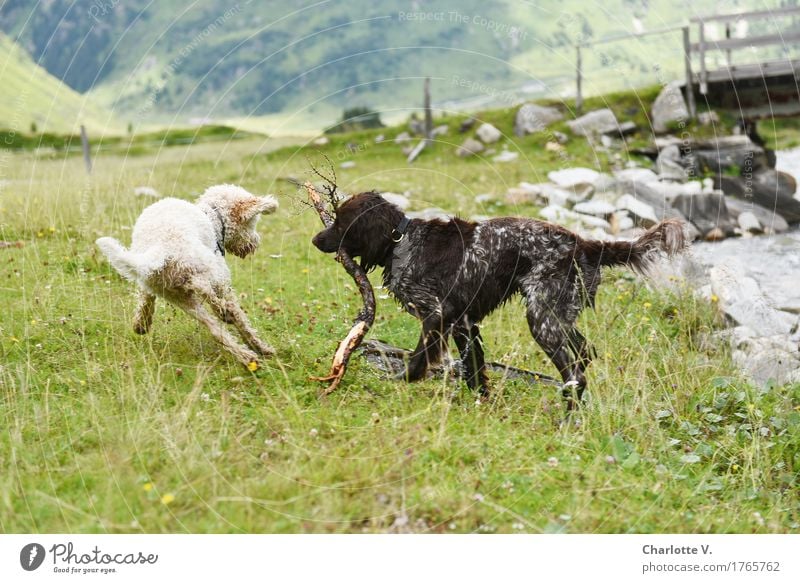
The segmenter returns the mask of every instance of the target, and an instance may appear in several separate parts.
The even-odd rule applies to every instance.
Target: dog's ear
[[[269,195],[262,197],[254,197],[241,200],[235,202],[231,210],[231,216],[235,222],[242,224],[247,222],[257,215],[263,213],[268,214],[274,212],[278,207],[278,202],[273,196]]]

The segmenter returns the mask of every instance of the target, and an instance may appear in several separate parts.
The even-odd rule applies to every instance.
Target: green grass
[[[109,111],[100,106],[92,99],[78,93],[42,68],[23,50],[4,34],[0,33],[0,82],[3,98],[0,102],[0,128],[12,130],[16,133],[27,133],[34,123],[40,132],[59,133],[77,132],[82,123],[93,134],[117,133],[122,131],[122,127]],[[0,139],[4,147],[9,144],[7,133],[2,133]]]
[[[253,138],[159,149],[133,158],[101,153],[89,178],[77,156],[41,158],[30,152],[3,152],[0,240],[25,242],[22,248],[0,249],[0,301],[4,307],[0,328],[0,517],[0,532],[39,532],[797,532],[800,515],[797,492],[800,461],[800,387],[752,388],[736,374],[727,354],[704,340],[720,323],[713,306],[684,291],[652,290],[623,270],[606,272],[595,310],[583,313],[579,324],[599,354],[589,371],[589,398],[573,424],[559,425],[565,415],[558,390],[495,378],[493,399],[481,405],[467,388],[433,380],[411,385],[388,381],[356,358],[339,390],[322,401],[309,375],[326,373],[333,350],[359,308],[358,294],[340,266],[309,243],[320,221],[282,177],[310,178],[308,162],[354,160],[357,167],[338,171],[341,190],[410,190],[417,209],[432,204],[460,214],[536,214],[536,209],[474,202],[475,194],[501,193],[521,180],[544,181],[547,171],[569,164],[606,169],[614,162],[579,139],[571,139],[566,160],[542,150],[546,136],[534,135],[508,144],[522,152],[518,162],[494,165],[482,159],[459,160],[452,151],[463,138],[453,131],[409,168],[395,143],[374,144],[375,134],[396,135],[401,127],[332,137],[327,147],[269,149],[273,142]],[[167,195],[191,197],[210,183],[239,182],[255,193],[278,192],[282,209],[261,221],[262,247],[248,260],[229,259],[235,286],[257,329],[279,352],[256,374],[242,369],[184,314],[160,302],[152,334],[138,338],[130,328],[135,290],[107,265],[92,241],[109,234],[129,243],[131,226],[147,202],[132,195],[133,188],[146,183]],[[484,332],[489,358],[549,374],[556,372],[529,336],[519,302],[512,302],[485,320]],[[411,347],[419,325],[387,298],[380,298],[372,337]],[[500,110],[482,115],[510,135],[511,117]]]

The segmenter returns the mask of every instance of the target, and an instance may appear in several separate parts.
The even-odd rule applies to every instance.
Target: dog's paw
[[[262,357],[270,357],[276,355],[276,349],[268,344],[261,342],[255,347]]]

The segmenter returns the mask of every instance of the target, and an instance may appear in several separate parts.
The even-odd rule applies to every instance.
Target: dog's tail
[[[685,250],[689,244],[683,224],[679,219],[669,219],[661,222],[651,228],[635,241],[604,241],[586,240],[582,242],[582,247],[591,264],[607,266],[625,265],[641,273],[646,273],[658,257],[665,255],[669,257],[675,256]]]
[[[146,258],[133,253],[121,245],[121,243],[115,239],[110,237],[103,237],[96,240],[98,246],[118,273],[128,280],[135,281],[143,274],[152,272],[154,266]]]

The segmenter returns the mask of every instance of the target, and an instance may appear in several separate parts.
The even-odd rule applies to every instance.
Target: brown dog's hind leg
[[[139,295],[139,299],[133,321],[133,329],[136,334],[142,335],[146,334],[150,331],[152,324],[155,308],[156,296],[140,289]]]
[[[584,336],[573,326],[578,314],[564,313],[560,318],[543,306],[556,304],[544,301],[539,297],[536,304],[528,303],[527,318],[532,336],[545,352],[561,374],[564,384],[562,393],[567,403],[567,410],[572,411],[579,406],[586,387],[585,369],[589,362],[589,352]]]
[[[477,325],[472,325],[468,323],[456,326],[453,330],[453,334],[464,368],[464,379],[469,387],[474,390],[479,388],[481,395],[485,397],[489,395],[488,377],[486,373],[483,341]]]

